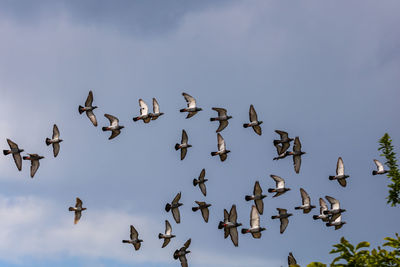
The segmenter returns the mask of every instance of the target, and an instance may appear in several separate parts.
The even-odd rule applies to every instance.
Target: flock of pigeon
[[[301,157],[306,153],[302,151],[300,137],[290,138],[287,132],[276,130],[281,139],[272,141],[277,150],[277,156],[273,160],[279,160],[289,156],[293,157],[294,172],[299,173],[301,165]],[[263,213],[264,207],[263,200],[266,196],[257,180],[254,185],[253,194],[245,196],[245,201],[254,201],[250,214],[250,227],[241,229],[242,234],[250,233],[253,238],[261,238],[261,234],[266,228],[260,226],[260,217]],[[346,222],[342,221],[342,213],[347,210],[340,208],[340,201],[330,196],[324,196],[330,205],[330,210],[323,198],[319,198],[320,210],[319,215],[313,215],[314,220],[322,220],[328,226],[334,226],[335,230],[340,229]],[[219,126],[217,130],[218,151],[211,152],[211,156],[219,156],[221,161],[225,161],[230,150],[226,150],[226,144],[220,133],[227,127],[232,116],[227,115],[227,109],[214,107],[213,110],[217,112],[218,116],[210,119],[210,121],[219,121]],[[19,148],[17,144],[11,140],[7,139],[10,149],[3,151],[4,155],[12,154],[16,165],[20,172],[22,168],[22,159],[31,161],[30,175],[32,179],[40,166],[39,161],[44,158],[38,154],[28,154],[21,159],[21,154],[24,150]],[[218,229],[223,229],[225,238],[230,237],[234,245],[238,247],[238,227],[243,225],[237,221],[236,205],[232,205],[229,213],[225,208],[223,221],[219,222]],[[150,113],[147,104],[139,98],[140,115],[133,118],[134,122],[141,120],[145,123],[155,120],[164,114],[160,110],[157,100],[153,97],[153,113]],[[93,111],[98,107],[93,105],[93,94],[90,90],[84,106],[79,106],[79,114],[85,113],[95,127],[98,121]],[[118,118],[109,114],[104,114],[111,124],[102,128],[103,131],[111,131],[110,139],[117,137],[125,126],[120,125]],[[176,223],[180,224],[180,214],[179,207],[183,205],[180,201],[181,193],[180,191],[170,203],[166,203],[165,210],[171,213]],[[259,121],[254,107],[250,104],[249,115],[250,123],[243,123],[244,128],[251,127],[257,135],[262,135],[262,130],[260,126],[263,122]],[[329,180],[337,180],[342,187],[346,187],[349,176],[345,174],[343,161],[340,156],[337,162],[336,175],[329,176]],[[58,127],[54,123],[52,139],[46,137],[45,142],[47,146],[52,145],[54,158],[59,154],[61,140]],[[187,120],[203,109],[198,107],[194,98],[188,94],[182,93],[187,103],[187,108],[183,108],[179,112],[187,112]],[[172,258],[180,260],[182,267],[188,266],[186,254],[190,253],[189,248],[192,239],[188,239],[180,249],[175,250]],[[292,189],[285,187],[285,179],[275,175],[269,175],[276,183],[276,188],[269,188],[268,193],[275,193],[274,198],[279,196]],[[302,205],[295,207],[294,210],[301,210],[306,214],[317,207],[311,204],[310,197],[304,189],[300,187],[300,193],[302,201]],[[280,233],[283,234],[289,223],[289,217],[293,215],[282,208],[277,208],[278,214],[270,218],[280,220]],[[180,159],[183,160],[191,146],[188,142],[188,136],[185,130],[182,130],[181,142],[175,145],[175,150],[180,150]],[[130,239],[121,242],[132,244],[135,250],[139,250],[143,240],[139,239],[139,233],[132,224],[130,230]],[[193,213],[200,210],[204,220],[207,224],[209,217],[209,208],[211,204],[195,200],[197,206],[192,208]],[[166,247],[174,236],[172,232],[172,227],[168,220],[165,220],[165,233],[157,236],[163,240],[162,248]],[[198,178],[193,180],[193,186],[198,186],[202,194],[206,197],[207,193],[205,182],[207,182],[205,169],[202,170]],[[77,197],[75,207],[69,207],[69,211],[74,211],[74,224],[78,223],[85,208],[81,200]],[[388,172],[378,160],[374,159],[377,169],[372,172],[373,175],[384,174]],[[297,263],[295,259],[289,252],[288,261],[289,266]],[[292,151],[288,151],[291,141],[295,141]]]

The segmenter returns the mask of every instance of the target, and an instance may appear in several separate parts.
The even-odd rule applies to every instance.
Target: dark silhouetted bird
[[[253,106],[254,105],[250,105],[249,113],[249,117],[250,123],[244,123],[243,126],[245,128],[252,127],[255,133],[259,135],[262,135],[262,130],[260,126],[263,122],[264,121],[258,121],[257,114]]]
[[[185,157],[187,153],[187,148],[192,147],[192,145],[188,144],[188,138],[187,134],[185,130],[182,130],[181,144],[176,143],[175,148],[175,150],[181,150],[181,159],[182,161]]]
[[[86,208],[83,208],[82,205],[83,204],[81,200],[77,196],[75,207],[69,207],[69,211],[74,211],[75,214],[74,219],[74,224],[77,224],[81,217],[82,213],[82,211],[86,210]]]
[[[21,171],[22,167],[22,159],[20,153],[24,151],[23,149],[19,149],[18,145],[9,139],[7,139],[7,143],[9,144],[10,150],[3,150],[3,154],[5,155],[12,154],[13,158],[18,170]]]
[[[288,217],[292,216],[294,214],[289,213],[288,214],[286,209],[277,208],[279,215],[271,216],[272,219],[280,219],[280,233],[283,234],[283,233],[287,227],[289,222]]]
[[[230,151],[231,150],[227,150],[226,147],[225,142],[221,135],[218,132],[217,136],[218,144],[218,151],[216,152],[211,152],[211,156],[214,156],[219,155],[221,161],[225,161],[227,157],[227,155]]]
[[[243,228],[241,230],[242,234],[251,233],[254,239],[255,238],[261,238],[261,232],[265,230],[266,230],[266,228],[260,227],[260,217],[256,207],[253,204],[251,209],[250,216],[250,227],[249,229]]]
[[[260,215],[261,214],[262,216],[264,207],[263,201],[263,197],[264,198],[267,196],[262,194],[262,189],[258,181],[256,181],[254,187],[253,191],[253,195],[246,195],[245,198],[246,201],[254,200],[256,207]]]
[[[198,185],[200,189],[204,196],[206,196],[207,192],[206,191],[206,187],[205,182],[209,181],[207,180],[209,179],[205,179],[205,169],[203,168],[200,174],[198,179],[193,179],[193,184],[194,186]]]
[[[135,229],[133,225],[131,225],[130,228],[130,240],[122,240],[122,243],[128,243],[133,245],[136,251],[140,249],[142,240],[138,238],[138,233],[136,229]]]
[[[181,192],[179,192],[175,197],[170,205],[168,202],[165,207],[165,209],[168,213],[171,210],[173,217],[177,224],[181,223],[180,222],[180,216],[179,207],[183,205],[182,203],[179,203],[179,201],[181,197]]]
[[[23,156],[23,159],[26,160],[30,160],[31,162],[30,174],[31,178],[33,178],[38,169],[40,165],[39,160],[44,158],[44,156],[40,156],[37,154],[30,154],[28,153],[29,156]]]
[[[347,175],[345,175],[344,170],[344,165],[343,161],[341,157],[339,157],[337,162],[336,175],[334,176],[329,176],[329,180],[337,180],[342,187],[346,187],[347,183],[346,179],[351,176]]]
[[[197,112],[202,110],[202,109],[197,107],[196,102],[196,101],[193,97],[188,94],[184,93],[182,93],[187,103],[187,108],[181,109],[180,112],[188,112],[186,119],[190,118],[196,114]]]
[[[227,110],[223,108],[218,108],[214,107],[211,109],[218,112],[218,117],[212,118],[210,118],[210,121],[219,121],[219,126],[217,130],[216,131],[217,133],[221,131],[227,127],[229,123],[228,120],[232,118],[232,116],[228,116],[227,114]]]
[[[97,108],[97,106],[92,106],[93,99],[93,95],[92,91],[89,91],[89,93],[85,103],[85,107],[79,106],[79,113],[81,114],[85,111],[87,116],[93,124],[95,126],[97,126],[97,121],[96,117],[93,112],[93,110]]]
[[[186,258],[186,254],[190,253],[190,251],[186,250],[189,248],[191,241],[191,239],[188,239],[185,243],[183,247],[182,246],[179,250],[175,250],[173,257],[175,260],[179,259],[181,263],[181,267],[188,267],[187,259]]]
[[[58,157],[57,156],[60,150],[60,142],[64,141],[63,140],[59,138],[60,134],[60,133],[56,124],[54,124],[53,128],[53,132],[52,139],[48,138],[47,137],[45,141],[47,146],[51,144],[52,144],[53,148],[53,153],[54,157]]]
[[[269,193],[273,193],[276,192],[276,194],[272,197],[276,197],[281,195],[290,190],[292,189],[288,188],[285,188],[285,183],[284,179],[276,175],[270,175],[270,176],[276,183],[276,188],[269,188],[268,191]]]
[[[237,248],[238,244],[238,234],[237,227],[242,225],[241,223],[237,223],[237,216],[236,205],[232,205],[230,212],[228,213],[226,209],[224,209],[224,221],[220,221],[218,227],[218,229],[224,229],[224,238],[226,238],[230,235],[231,239],[233,243]]]
[[[192,207],[192,211],[195,212],[200,209],[202,214],[202,216],[205,222],[207,223],[209,218],[209,210],[208,208],[212,205],[205,202],[195,201],[195,203],[199,206],[197,207]]]
[[[294,141],[293,152],[289,152],[290,155],[293,155],[293,159],[294,169],[296,173],[299,173],[301,165],[301,156],[307,152],[305,152],[301,151],[301,143],[299,139],[299,137],[296,137]]]
[[[158,237],[160,238],[158,239],[164,239],[164,241],[162,245],[162,248],[166,247],[169,243],[171,238],[174,238],[175,236],[176,235],[172,235],[172,228],[168,220],[165,220],[165,234],[163,234],[159,233]]]
[[[297,209],[295,210],[302,209],[305,214],[310,212],[313,208],[316,208],[316,206],[311,205],[310,197],[309,196],[306,191],[302,188],[300,188],[300,190],[302,201],[302,205],[294,208]]]
[[[108,114],[104,114],[105,117],[109,120],[110,124],[110,126],[106,127],[102,127],[102,130],[105,131],[111,131],[112,133],[110,137],[108,139],[110,140],[114,138],[119,135],[121,131],[120,130],[125,127],[123,126],[121,126],[120,127],[118,118],[117,118],[113,116]]]

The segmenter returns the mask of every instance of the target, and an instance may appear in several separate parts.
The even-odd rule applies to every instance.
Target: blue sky
[[[377,141],[386,131],[393,137],[396,148],[400,142],[399,112],[400,80],[398,73],[400,62],[398,1],[349,1],[322,2],[257,1],[169,1],[84,1],[42,1],[29,2],[0,1],[0,112],[0,140],[12,139],[28,152],[39,153],[46,156],[33,180],[29,178],[29,166],[25,161],[22,172],[18,172],[10,156],[0,159],[0,213],[4,219],[0,222],[0,266],[180,266],[171,256],[191,236],[190,266],[286,266],[287,255],[291,250],[302,266],[312,261],[331,262],[330,247],[343,236],[353,242],[369,241],[374,245],[381,244],[384,237],[393,235],[398,230],[399,212],[386,204],[388,180],[384,176],[372,177],[373,158],[379,158]],[[260,240],[254,240],[248,235],[239,235],[239,247],[235,248],[216,227],[225,209],[237,204],[239,221],[248,227],[251,203],[244,201],[244,196],[251,193],[257,179],[265,192],[275,184],[269,174],[283,176],[292,191],[274,200],[270,194],[264,199],[265,207],[260,223],[267,228]],[[300,203],[300,186],[309,193],[314,204],[325,195],[336,197],[347,211],[342,217],[347,223],[341,230],[335,231],[312,219],[312,214],[304,215],[292,208]],[[274,163],[275,150],[272,143],[275,129],[287,130],[291,136],[300,136],[305,152],[300,173],[295,175],[290,157]],[[211,107],[225,107],[233,118],[222,134],[231,152],[224,163],[209,154],[216,149],[216,123],[208,121],[215,114]],[[139,112],[138,99],[143,98],[150,106],[152,97],[156,97],[165,115],[148,125],[131,121]],[[93,127],[85,116],[78,114],[78,105],[83,104],[89,90],[93,90],[99,127]],[[182,194],[182,223],[177,226],[163,208],[180,190]],[[114,141],[100,128],[107,124],[104,113],[115,114],[126,127]],[[186,105],[181,92],[192,94],[204,110],[188,121],[178,110]],[[55,159],[43,140],[50,137],[53,123],[58,125],[63,141],[59,156]],[[254,105],[260,119],[264,121],[262,137],[241,125],[248,120],[249,104]],[[338,156],[343,158],[349,178],[347,189],[327,179],[334,173]],[[279,223],[270,219],[278,206],[294,213],[285,234],[279,235]],[[144,241],[142,249],[136,252],[120,241],[129,236],[129,224],[135,225]],[[67,210],[78,195],[88,209],[77,226],[73,224],[73,216]],[[186,129],[192,146],[183,162],[173,147],[180,139],[182,129]],[[212,203],[209,223],[205,225],[199,213],[190,211],[195,199]],[[170,220],[176,238],[163,250],[156,234],[164,231],[164,219]],[[206,169],[208,195],[204,198],[191,184],[202,168]]]

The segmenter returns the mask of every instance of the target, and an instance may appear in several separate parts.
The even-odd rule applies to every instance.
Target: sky
[[[330,250],[343,236],[353,243],[369,241],[373,247],[382,244],[384,238],[398,232],[399,211],[386,203],[389,180],[383,176],[372,176],[374,158],[383,160],[377,151],[379,138],[388,131],[398,152],[400,142],[399,113],[400,22],[398,1],[297,1],[24,1],[4,1],[0,2],[0,139],[4,150],[8,148],[5,138],[10,138],[28,153],[38,153],[45,156],[33,180],[29,175],[29,162],[24,162],[20,173],[9,155],[0,159],[0,266],[180,266],[171,256],[188,238],[192,238],[188,259],[190,266],[287,266],[287,254],[292,251],[301,267],[313,261],[331,262]],[[237,204],[238,221],[248,228],[251,203],[244,200],[244,196],[252,193],[255,180],[267,195],[261,225],[267,229],[259,240],[240,234],[237,249],[216,227],[223,218],[223,210]],[[311,218],[319,209],[305,215],[293,208],[301,203],[300,186],[308,192],[314,205],[318,205],[318,199],[327,195],[337,198],[346,211],[341,218],[348,223],[336,231]],[[305,153],[300,173],[295,174],[291,158],[273,162],[276,153],[273,143],[276,129],[288,131],[291,137],[299,136]],[[216,123],[208,120],[217,114],[211,107],[224,107],[232,117],[228,127],[221,132],[231,153],[224,163],[209,154],[217,148]],[[138,99],[142,97],[150,106],[152,97],[157,97],[163,116],[147,125],[131,119],[139,113]],[[93,91],[99,127],[93,127],[87,117],[78,113],[78,106],[84,104],[89,90]],[[108,141],[109,133],[102,132],[101,127],[109,124],[103,113],[115,115],[125,127],[116,139]],[[51,137],[53,123],[58,125],[63,140],[58,158],[53,158],[51,147],[45,146],[45,137]],[[241,126],[247,121],[250,103],[254,105],[262,124],[262,137]],[[191,94],[203,110],[189,120],[178,110],[186,106],[182,91]],[[177,225],[163,207],[182,191],[181,223]],[[334,174],[338,156],[343,158],[346,172],[350,175],[346,189],[327,177]],[[291,191],[275,199],[266,190],[275,185],[269,174],[282,176]],[[270,218],[278,207],[288,209],[293,215],[284,234],[279,234],[279,222]],[[173,146],[180,141],[182,128],[186,130],[192,146],[183,162]],[[130,224],[135,226],[144,242],[139,252],[120,241],[129,237]],[[74,226],[68,207],[74,205],[76,197],[80,197],[87,208],[78,224]],[[157,233],[163,232],[166,218],[170,221],[176,238],[163,250]],[[195,200],[211,202],[209,223],[204,223],[200,214],[191,212]],[[207,192],[206,198],[191,183],[206,168]]]

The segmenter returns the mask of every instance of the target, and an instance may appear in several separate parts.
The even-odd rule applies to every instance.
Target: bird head
[[[263,121],[259,121],[258,123],[259,125],[263,123]]]
[[[92,110],[93,108],[93,110],[99,107],[97,106],[93,106]]]

